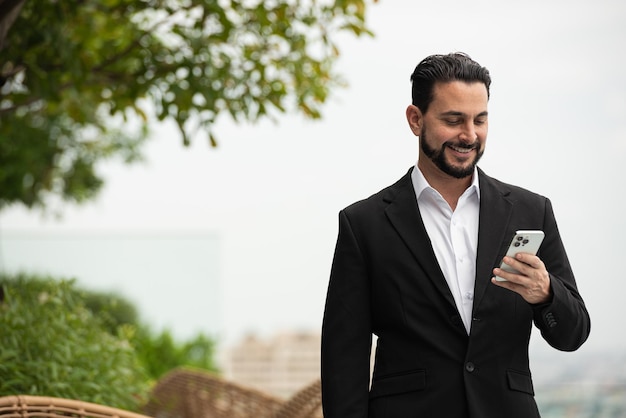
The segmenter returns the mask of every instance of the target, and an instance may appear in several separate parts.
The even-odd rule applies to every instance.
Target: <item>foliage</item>
[[[109,332],[115,334],[120,327],[132,326],[134,330],[130,341],[136,351],[140,361],[151,379],[156,380],[170,370],[182,366],[187,366],[217,372],[217,367],[214,360],[215,348],[215,341],[203,334],[199,334],[186,341],[177,341],[169,330],[155,331],[148,325],[141,322],[137,311],[134,305],[122,296],[113,293],[84,291],[83,296],[87,308],[102,318]]]
[[[26,394],[65,397],[106,404],[136,411],[147,396],[149,385],[171,369],[182,366],[218,371],[214,361],[215,341],[201,333],[186,341],[176,341],[168,330],[156,332],[140,321],[136,307],[125,298],[114,293],[91,291],[79,289],[73,280],[59,280],[49,277],[35,277],[23,274],[12,276],[0,275],[0,387],[0,396],[11,394]]]
[[[130,162],[139,157],[139,147],[148,134],[147,125],[152,114],[159,120],[172,120],[178,125],[184,145],[198,134],[206,134],[211,145],[216,146],[213,126],[220,115],[228,114],[237,122],[252,121],[293,110],[317,119],[330,91],[344,83],[333,69],[339,53],[335,39],[341,32],[359,36],[370,33],[365,25],[366,0],[301,1],[297,0],[86,0],[80,1],[28,0],[8,35],[0,57],[0,208],[14,202],[43,207],[52,194],[69,201],[79,202],[92,198],[103,184],[94,167],[102,159],[119,156]]]
[[[146,328],[141,328],[133,340],[138,354],[150,377],[157,380],[170,370],[181,366],[185,366],[217,372],[217,368],[214,361],[215,345],[214,341],[203,334],[199,334],[187,341],[180,343],[175,340],[170,332],[166,330],[156,333],[151,332]]]
[[[131,327],[120,327],[116,336],[106,331],[99,317],[86,308],[72,281],[56,281],[49,278],[33,279],[23,275],[12,278],[0,276],[4,299],[0,305],[0,396],[19,394],[54,396],[83,400],[136,411],[147,397],[148,381],[130,341],[132,331]]]
[[[112,334],[116,334],[118,329],[125,326],[140,327],[139,315],[137,309],[130,301],[116,293],[84,290],[80,292],[87,309],[100,317],[106,329]]]

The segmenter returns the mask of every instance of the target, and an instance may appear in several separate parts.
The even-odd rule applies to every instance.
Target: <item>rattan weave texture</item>
[[[156,418],[315,418],[322,417],[321,408],[320,385],[319,380],[304,388],[287,401],[282,400],[251,388],[247,388],[225,380],[212,374],[202,371],[180,368],[170,372],[158,381],[152,392],[150,400],[143,412]]]
[[[206,372],[186,369],[175,369],[159,380],[152,392],[150,401],[144,409],[145,413],[158,418],[233,418],[270,417],[282,404],[281,400],[267,395],[255,390],[242,387]]]
[[[295,394],[279,408],[273,416],[273,418],[323,418],[321,402],[321,384],[319,379],[318,379]]]
[[[8,396],[0,397],[0,418],[59,418],[63,417],[86,418],[149,418],[143,415],[107,406],[92,403],[69,399],[50,397],[23,395]]]

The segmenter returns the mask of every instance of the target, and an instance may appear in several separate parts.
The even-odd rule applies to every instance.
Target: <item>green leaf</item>
[[[322,106],[334,90],[346,86],[333,71],[339,53],[335,40],[343,31],[359,37],[371,33],[364,21],[369,2],[362,0],[338,0],[334,2],[294,2],[290,0],[247,2],[193,1],[173,0],[165,2],[118,0],[76,2],[52,1],[26,1],[15,25],[19,30],[11,30],[3,54],[0,79],[5,80],[0,103],[0,209],[16,201],[30,207],[44,207],[50,197],[57,196],[79,204],[95,197],[103,184],[93,168],[99,161],[116,157],[130,163],[149,133],[147,128],[155,121],[174,120],[178,126],[182,143],[188,146],[197,136],[206,134],[211,148],[217,145],[214,123],[224,112],[237,122],[254,121],[289,112],[298,112],[310,118],[322,117]],[[208,125],[214,128],[209,132],[191,128]]]

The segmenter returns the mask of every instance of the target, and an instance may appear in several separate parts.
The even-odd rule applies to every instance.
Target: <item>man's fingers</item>
[[[544,265],[540,258],[535,255],[534,255],[527,253],[519,253],[515,255],[515,260],[524,264],[532,267],[536,269],[540,269],[544,268]]]

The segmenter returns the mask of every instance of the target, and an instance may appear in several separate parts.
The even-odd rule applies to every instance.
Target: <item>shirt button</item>
[[[466,292],[465,297],[469,300],[473,300],[473,293],[471,292]]]
[[[475,368],[475,366],[473,362],[467,362],[465,365],[466,372],[467,371],[471,373],[474,372]]]

